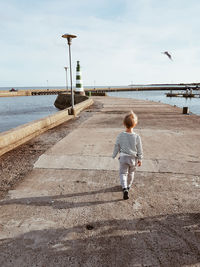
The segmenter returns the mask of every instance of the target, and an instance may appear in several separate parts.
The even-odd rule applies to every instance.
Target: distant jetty
[[[195,93],[197,94],[191,93],[192,94],[188,93],[190,94],[186,93],[173,93],[169,92],[171,93],[166,93],[166,96],[169,97],[178,97],[193,98],[200,98],[200,93]]]
[[[176,90],[186,90],[186,88],[194,89],[198,90],[200,88],[196,85],[190,85],[186,87],[186,85],[166,85],[155,85],[151,84],[153,85],[132,85],[125,87],[117,87],[111,86],[113,87],[103,87],[85,88],[84,90],[86,94],[92,93],[90,94],[93,95],[106,95],[103,93],[110,92],[131,91],[150,91],[171,90],[169,91]],[[62,89],[26,89],[28,90],[4,91],[0,91],[0,97],[24,96],[43,95],[57,95],[63,93],[70,93],[70,90]]]

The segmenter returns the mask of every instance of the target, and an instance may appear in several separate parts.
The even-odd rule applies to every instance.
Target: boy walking
[[[115,158],[119,152],[119,160],[120,166],[119,171],[120,177],[120,181],[123,191],[123,198],[124,200],[129,199],[128,192],[133,182],[134,178],[134,172],[136,168],[136,166],[140,166],[142,165],[142,161],[143,155],[141,139],[139,135],[133,132],[133,128],[137,125],[137,117],[135,113],[131,112],[130,114],[126,115],[123,122],[126,129],[125,131],[120,133],[117,138],[116,141],[112,157]]]

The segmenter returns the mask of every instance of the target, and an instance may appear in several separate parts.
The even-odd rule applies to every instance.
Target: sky
[[[76,61],[80,61],[83,82],[84,86],[111,86],[135,84],[166,83],[179,83],[200,82],[200,36],[199,32],[200,26],[200,0],[194,0],[89,0],[0,0],[0,87],[39,86],[65,86],[66,80],[65,66],[69,67],[68,42],[60,36],[66,33],[76,34],[77,38],[73,39],[71,48],[72,58],[73,84],[75,84]],[[172,55],[173,61],[160,52],[167,51]]]

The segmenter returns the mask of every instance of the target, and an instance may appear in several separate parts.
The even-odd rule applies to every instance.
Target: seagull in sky
[[[164,51],[166,52],[161,52],[166,55],[167,55],[169,59],[173,61],[172,58],[171,53],[170,55],[168,51]]]

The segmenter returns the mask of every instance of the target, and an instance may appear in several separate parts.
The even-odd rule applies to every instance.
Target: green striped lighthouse
[[[85,95],[84,89],[83,87],[81,74],[80,67],[80,63],[81,62],[77,61],[76,74],[76,88],[75,93],[78,94]]]

